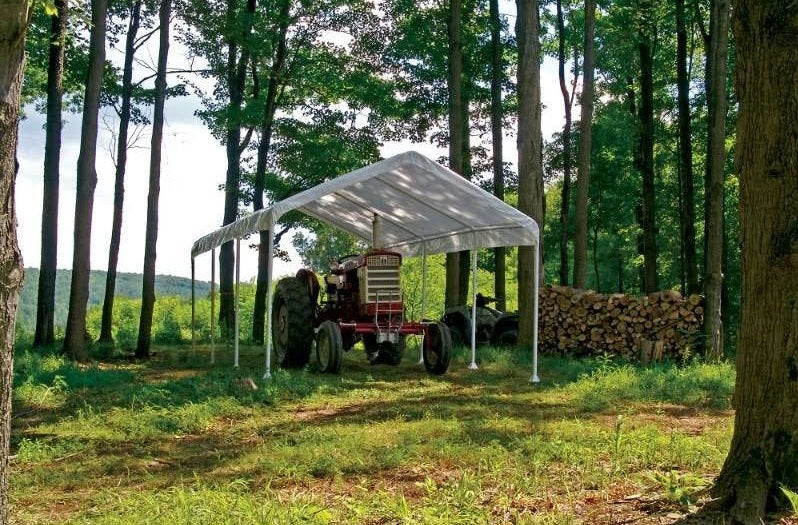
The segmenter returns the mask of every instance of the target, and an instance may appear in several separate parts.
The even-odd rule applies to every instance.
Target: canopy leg
[[[271,379],[272,329],[271,325],[272,317],[272,289],[273,249],[274,238],[272,225],[268,231],[267,259],[267,287],[266,300],[267,308],[265,324],[265,370],[263,378],[267,380]]]
[[[427,258],[426,241],[422,246],[422,291],[421,314],[422,323],[426,315],[427,297]],[[420,339],[421,343],[419,347],[419,364],[423,364],[423,353],[424,335],[422,334]]]
[[[193,256],[191,259],[191,338],[192,358],[195,354],[196,346],[196,316],[195,293],[195,259]]]
[[[216,262],[215,249],[211,249],[211,254],[211,306],[210,325],[211,333],[210,338],[211,354],[210,363],[215,364],[215,282]]]
[[[533,293],[533,303],[534,307],[533,316],[533,370],[532,375],[529,380],[530,383],[539,383],[540,379],[538,375],[538,334],[539,316],[538,312],[539,308],[539,287],[540,265],[539,243],[536,242],[534,249],[535,267]]]
[[[240,296],[239,292],[240,282],[240,239],[236,239],[235,250],[236,263],[235,270],[235,276],[236,280],[234,294],[235,307],[234,330],[234,368],[239,368],[239,349],[240,305]]]
[[[476,358],[476,338],[477,316],[477,305],[476,301],[477,287],[477,260],[478,250],[475,246],[472,252],[472,262],[471,260],[473,277],[471,327],[471,362],[469,366],[469,370],[477,370],[478,368],[475,358]]]

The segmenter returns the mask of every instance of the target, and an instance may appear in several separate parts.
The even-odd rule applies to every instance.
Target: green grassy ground
[[[401,367],[368,366],[361,351],[347,354],[341,377],[279,370],[270,384],[261,382],[261,358],[255,349],[245,349],[242,370],[231,370],[229,353],[222,354],[216,366],[209,366],[207,350],[163,348],[151,363],[104,363],[78,368],[59,359],[22,352],[17,355],[13,428],[12,515],[14,523],[126,524],[395,523],[616,523],[630,518],[662,524],[682,511],[721,466],[731,435],[730,397],[735,375],[731,365],[660,366],[646,369],[599,360],[541,359],[542,384],[530,386],[528,356],[484,349],[479,372],[467,371],[464,355],[458,355],[444,378],[429,378],[409,355]],[[238,378],[254,377],[260,389],[249,391]]]

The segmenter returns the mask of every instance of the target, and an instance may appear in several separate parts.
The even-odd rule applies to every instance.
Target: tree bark
[[[51,18],[50,39],[48,65],[46,130],[44,162],[42,220],[41,233],[41,251],[37,301],[37,317],[33,343],[35,347],[54,344],[55,287],[57,263],[57,227],[58,221],[62,116],[64,47],[68,15],[68,3],[64,0],[57,0],[55,3],[57,14]]]
[[[235,221],[238,215],[240,168],[241,115],[247,66],[249,61],[249,44],[247,40],[250,34],[256,4],[255,0],[247,0],[245,24],[238,37],[233,29],[237,23],[237,0],[227,0],[227,22],[229,30],[227,69],[227,86],[229,98],[225,144],[227,161],[227,169],[225,183],[225,198],[223,226]],[[235,318],[233,290],[235,258],[233,242],[229,241],[221,246],[219,258],[220,278],[220,300],[219,321],[224,337],[229,339],[233,335]]]
[[[580,100],[581,107],[580,124],[580,141],[578,163],[575,218],[574,281],[574,287],[584,289],[586,285],[587,269],[588,201],[590,176],[590,163],[592,147],[592,122],[594,87],[594,37],[596,0],[585,0],[585,22],[584,45],[583,74],[583,88]]]
[[[798,70],[794,67],[798,59],[798,5],[777,0],[737,0],[734,5],[734,32],[736,44],[736,90],[739,103],[737,130],[736,165],[740,180],[740,223],[742,243],[742,298],[740,339],[737,354],[737,379],[734,397],[735,425],[730,451],[714,489],[736,521],[742,523],[759,523],[769,503],[775,503],[779,484],[792,488],[798,486],[798,326],[798,175]],[[717,1],[717,27],[722,31],[725,2]]]
[[[75,360],[83,362],[89,360],[86,348],[86,314],[89,289],[91,231],[94,195],[97,179],[95,163],[98,128],[98,114],[105,56],[105,40],[107,0],[91,0],[92,26],[90,37],[89,66],[86,83],[82,121],[80,150],[77,165],[77,181],[75,210],[73,264],[68,315],[64,345],[64,352]]]
[[[680,229],[683,254],[683,268],[686,284],[686,293],[693,294],[699,292],[696,249],[694,180],[692,163],[691,120],[689,96],[689,83],[687,61],[687,40],[685,16],[685,0],[676,0],[677,48],[677,93],[679,113],[679,169],[681,184]]]
[[[171,13],[171,0],[162,0],[159,12],[160,36],[158,62],[155,83],[155,94],[151,148],[150,169],[143,277],[142,282],[142,302],[136,353],[137,358],[148,358],[150,353],[152,322],[155,299],[156,252],[158,231],[158,218],[163,130],[164,122],[164,110],[167,85],[166,81]]]
[[[280,12],[278,44],[272,64],[267,88],[263,120],[260,131],[261,136],[257,154],[256,169],[254,185],[253,206],[254,212],[264,208],[263,194],[265,189],[266,170],[269,150],[271,142],[278,90],[284,81],[283,70],[286,54],[287,34],[289,23],[289,12],[290,4],[289,0],[284,0]],[[263,231],[259,233],[260,242],[258,252],[258,268],[253,316],[252,338],[255,343],[260,344],[264,343],[265,329],[266,297],[270,284],[268,278],[267,244],[269,240],[267,231]]]
[[[644,267],[643,268],[643,292],[647,294],[657,291],[659,286],[658,281],[655,206],[654,140],[653,71],[652,36],[654,29],[650,23],[643,21],[639,33],[639,42],[638,47],[640,62],[640,75],[641,97],[639,111],[639,123],[640,165],[642,180],[642,197],[641,220]]]
[[[463,137],[462,141],[463,147],[463,166],[461,175],[466,179],[471,180],[473,172],[471,161],[470,112],[470,102],[469,97],[472,86],[467,83],[464,87],[463,104],[463,126],[462,131]],[[459,269],[458,274],[459,280],[457,305],[465,305],[470,302],[471,296],[477,291],[473,291],[470,296],[469,289],[472,280],[471,253],[468,249],[459,252]]]
[[[15,325],[19,294],[23,279],[23,264],[17,240],[14,191],[17,168],[16,160],[20,99],[24,61],[25,35],[30,15],[27,2],[0,2],[0,317],[0,525],[8,524],[8,493],[9,451],[11,435],[10,427],[12,406],[13,356]]]
[[[493,169],[493,185],[494,195],[504,201],[505,186],[503,160],[503,119],[502,96],[502,84],[504,80],[503,59],[503,47],[501,39],[501,25],[498,0],[490,0],[489,6],[491,38],[491,118]],[[506,311],[506,249],[502,247],[494,248],[494,294],[496,298],[496,308],[500,311]]]
[[[121,237],[124,197],[124,181],[126,169],[128,142],[128,130],[131,117],[132,81],[133,62],[136,49],[135,44],[140,22],[142,0],[137,0],[132,4],[126,39],[123,72],[120,118],[117,140],[117,158],[115,174],[115,187],[111,239],[109,249],[108,265],[101,323],[101,330],[99,341],[105,343],[113,343],[112,329],[114,298],[118,259]]]
[[[705,328],[706,355],[711,359],[721,359],[724,350],[722,311],[723,267],[724,209],[725,135],[725,125],[727,105],[726,94],[726,70],[728,41],[729,7],[728,0],[713,0],[711,7],[709,51],[707,57],[707,89],[708,131],[705,191],[705,305]]]
[[[516,36],[519,50],[518,83],[519,114],[518,119],[518,137],[519,209],[534,219],[540,227],[540,258],[535,262],[534,249],[529,246],[519,247],[518,266],[519,336],[518,341],[520,347],[531,347],[533,339],[532,329],[535,300],[533,290],[535,270],[537,270],[541,281],[543,276],[542,267],[542,248],[544,217],[544,195],[542,161],[542,147],[540,89],[540,81],[539,2],[535,0],[517,0]]]
[[[450,0],[450,5],[448,21],[448,72],[447,85],[449,93],[448,103],[449,107],[449,168],[459,174],[463,173],[463,79],[463,56],[461,26],[462,8],[462,0]],[[445,307],[452,307],[459,304],[460,291],[459,291],[460,253],[446,253],[446,276]]]
[[[560,266],[559,277],[561,285],[567,286],[569,281],[569,256],[568,252],[569,234],[569,215],[571,187],[571,148],[572,106],[570,93],[567,86],[565,72],[566,57],[565,48],[565,27],[562,0],[557,0],[558,61],[558,70],[559,84],[563,101],[565,120],[562,136],[563,146],[562,156],[563,170],[563,180],[561,194],[560,219]]]

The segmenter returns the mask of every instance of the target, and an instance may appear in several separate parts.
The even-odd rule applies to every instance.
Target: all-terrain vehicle
[[[294,277],[283,278],[276,285],[272,308],[272,338],[278,364],[288,368],[301,368],[310,362],[315,330],[315,351],[318,368],[321,372],[340,373],[343,352],[351,349],[361,340],[369,361],[374,364],[398,365],[402,360],[407,335],[423,335],[423,361],[428,374],[439,375],[445,373],[449,366],[452,343],[448,327],[443,323],[432,321],[407,321],[400,284],[401,254],[374,248],[364,254],[348,256],[333,263],[329,274],[324,276],[324,297],[320,302],[321,290],[317,276],[310,270],[300,269]]]
[[[477,320],[476,333],[476,341],[477,345],[490,344],[494,346],[516,346],[518,337],[518,313],[505,313],[489,306],[490,303],[495,303],[497,298],[487,297],[478,292],[476,299],[476,316]],[[447,308],[440,321],[448,326],[453,344],[466,344],[470,341],[472,308],[469,304]]]

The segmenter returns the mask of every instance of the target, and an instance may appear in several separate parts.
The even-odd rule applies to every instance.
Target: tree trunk
[[[463,106],[463,127],[462,131],[463,135],[463,153],[462,157],[463,161],[463,170],[461,174],[463,177],[470,180],[473,173],[471,161],[470,122],[470,109],[469,90],[472,86],[468,85],[464,87]],[[462,305],[467,305],[470,301],[469,287],[471,283],[472,267],[471,252],[468,250],[459,251],[459,272],[458,297],[457,304]],[[477,292],[472,290],[472,294]]]
[[[540,227],[540,258],[535,262],[534,249],[529,246],[519,247],[518,266],[519,336],[518,341],[520,347],[531,347],[533,339],[532,327],[535,300],[533,290],[535,269],[542,282],[542,248],[544,217],[544,195],[542,161],[542,147],[539,61],[541,52],[539,38],[539,1],[517,0],[516,36],[519,50],[518,83],[519,112],[518,119],[518,137],[519,209],[534,219]]]
[[[247,66],[249,61],[249,46],[246,41],[251,31],[253,17],[255,10],[255,0],[247,0],[246,11],[246,19],[241,33],[237,37],[234,29],[237,23],[237,0],[227,0],[227,22],[230,33],[228,44],[227,73],[227,86],[229,97],[226,138],[225,142],[227,162],[227,169],[225,183],[225,202],[223,220],[223,226],[235,221],[238,215],[241,145],[241,115]],[[219,322],[225,339],[229,339],[233,335],[235,319],[233,290],[235,258],[233,240],[221,245],[219,258],[220,276],[220,299]],[[239,57],[239,46],[241,50]]]
[[[587,265],[587,228],[590,169],[590,162],[592,146],[592,126],[594,71],[594,34],[596,5],[594,0],[585,0],[585,22],[584,45],[583,74],[583,88],[581,96],[580,135],[577,181],[575,221],[574,287],[583,289],[586,287]]]
[[[279,26],[278,46],[273,59],[267,89],[263,121],[260,132],[261,136],[257,154],[256,169],[254,185],[253,206],[254,212],[264,208],[263,196],[265,185],[267,159],[271,141],[278,89],[283,81],[282,74],[285,61],[290,2],[286,0],[281,7]],[[266,296],[270,285],[268,278],[267,244],[269,240],[267,231],[263,231],[259,233],[260,242],[258,252],[258,269],[253,317],[252,340],[257,344],[263,344],[265,332]]]
[[[798,36],[798,6],[775,0],[737,0],[734,9],[734,31],[736,43],[736,90],[739,103],[737,126],[736,166],[740,179],[740,223],[742,242],[742,288],[741,329],[737,357],[737,378],[734,400],[736,412],[731,449],[713,491],[741,523],[760,523],[767,504],[775,502],[779,484],[795,489],[798,485],[798,315],[795,305],[798,294],[798,146],[798,71],[795,67],[798,57],[795,41]],[[719,0],[715,6],[718,30],[722,32],[727,4]],[[722,51],[712,56],[722,57]]]
[[[57,12],[51,19],[47,88],[47,112],[44,167],[40,270],[39,275],[37,303],[37,318],[33,343],[35,347],[54,344],[55,287],[57,263],[57,228],[58,220],[62,118],[64,47],[68,15],[68,3],[64,0],[56,0],[55,4]]]
[[[120,120],[117,141],[117,158],[115,174],[115,188],[112,226],[105,291],[102,313],[101,330],[99,341],[105,343],[113,343],[112,325],[116,275],[121,236],[124,196],[124,182],[126,167],[128,144],[128,130],[131,117],[132,83],[132,76],[136,39],[140,22],[142,0],[136,0],[132,6],[126,39],[122,86],[122,98],[119,116]]]
[[[653,149],[654,145],[653,66],[652,43],[652,33],[654,29],[650,24],[644,21],[640,31],[640,40],[638,46],[640,61],[640,75],[641,97],[639,112],[639,123],[640,165],[642,180],[642,197],[641,220],[644,267],[643,272],[643,293],[648,294],[658,290],[658,279],[656,237],[657,231],[655,215],[655,182]]]
[[[171,0],[162,0],[159,11],[160,35],[158,63],[155,84],[155,94],[151,148],[150,171],[147,216],[142,294],[142,302],[136,353],[137,358],[148,358],[150,354],[152,323],[155,295],[156,248],[157,244],[162,141],[164,121],[164,109],[167,85],[166,81],[171,11]]]
[[[568,252],[569,232],[569,216],[571,185],[571,146],[572,108],[571,97],[566,83],[565,68],[566,59],[565,48],[565,31],[564,16],[562,8],[562,0],[557,0],[558,61],[558,69],[559,83],[564,106],[565,122],[562,135],[563,147],[562,155],[563,171],[563,181],[561,195],[560,220],[560,270],[559,277],[561,285],[566,286],[569,281],[569,256]]]
[[[17,166],[16,155],[20,100],[24,60],[25,36],[30,14],[27,2],[0,2],[0,204],[0,294],[0,525],[8,524],[8,493],[9,451],[11,436],[10,424],[12,407],[13,355],[16,316],[20,289],[23,281],[23,264],[17,240],[14,193]]]
[[[699,292],[696,249],[694,180],[692,164],[691,120],[689,96],[689,83],[687,61],[687,40],[685,16],[685,0],[676,0],[677,46],[677,82],[679,117],[679,169],[681,184],[681,212],[680,216],[681,241],[683,252],[683,270],[685,277],[687,293],[692,294]]]
[[[463,131],[464,127],[463,116],[463,55],[461,30],[462,0],[450,0],[450,5],[448,21],[448,74],[447,85],[449,93],[448,103],[449,107],[449,132],[450,136],[449,151],[449,168],[459,174],[463,174]],[[446,308],[458,305],[460,296],[460,253],[446,253],[446,279],[445,304]]]
[[[501,39],[501,24],[498,0],[490,0],[491,58],[491,121],[493,165],[493,185],[494,195],[504,201],[505,184],[503,166],[503,126],[502,85],[504,80],[503,59],[503,47]],[[502,247],[494,248],[494,294],[496,298],[496,308],[500,311],[506,311],[506,249]]]
[[[81,133],[81,141],[77,167],[77,182],[75,210],[73,264],[69,306],[64,345],[64,352],[75,360],[83,362],[89,360],[86,348],[86,314],[89,289],[91,231],[94,195],[97,179],[95,164],[98,128],[98,114],[105,56],[105,37],[107,0],[91,0],[92,26],[90,37],[89,64],[85,91]]]
[[[728,0],[713,0],[711,8],[709,47],[707,58],[707,89],[708,131],[705,191],[705,313],[705,330],[706,354],[711,359],[720,359],[724,350],[722,312],[724,212],[725,130],[726,111],[727,107],[726,94],[726,65],[727,61],[729,6]]]

